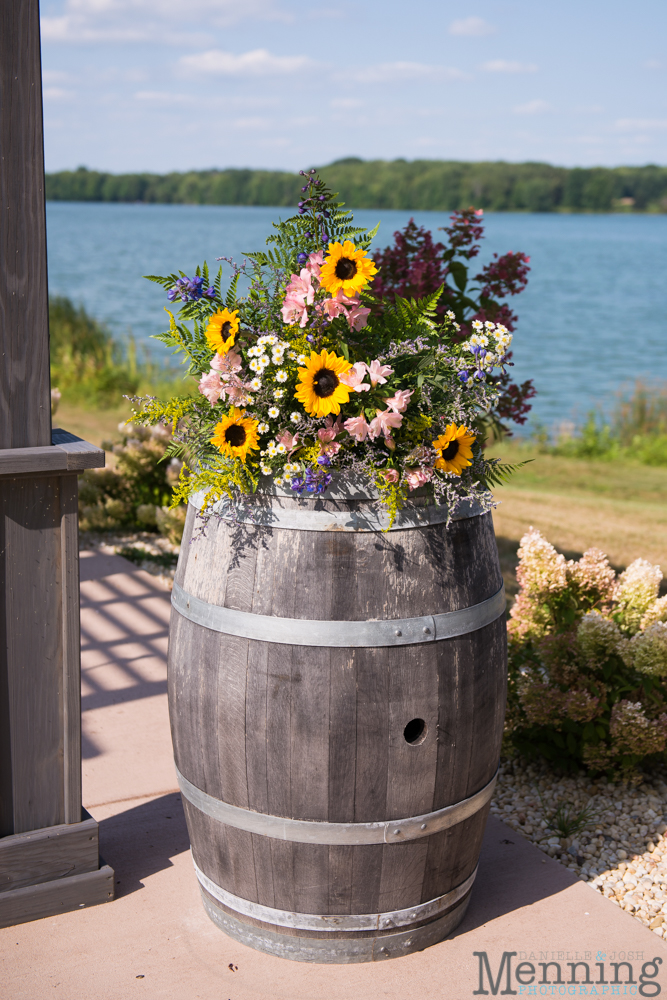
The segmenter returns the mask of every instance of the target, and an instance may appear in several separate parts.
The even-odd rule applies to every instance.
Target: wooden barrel
[[[169,655],[169,701],[174,751],[196,871],[206,912],[225,933],[259,950],[300,961],[342,963],[380,960],[420,950],[446,937],[461,920],[469,901],[498,764],[506,698],[506,642],[504,593],[491,516],[469,508],[446,528],[443,508],[429,507],[400,516],[391,532],[381,533],[382,518],[362,494],[303,500],[274,495],[244,508],[221,508],[201,532],[196,500],[190,504],[173,592]]]

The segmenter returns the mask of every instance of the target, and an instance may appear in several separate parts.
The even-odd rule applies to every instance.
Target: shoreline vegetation
[[[382,209],[416,211],[452,211],[470,206],[496,212],[623,213],[667,213],[667,166],[567,168],[542,163],[474,162],[422,160],[366,161],[351,156],[318,169],[326,183],[338,192],[345,203],[358,209]],[[198,204],[291,207],[300,197],[301,178],[296,172],[244,169],[218,169],[161,174],[143,173],[114,174],[82,168],[46,174],[46,199],[52,201],[165,204]]]

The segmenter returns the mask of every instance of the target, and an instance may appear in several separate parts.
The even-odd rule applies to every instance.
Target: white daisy
[[[258,425],[257,432],[261,435],[268,433],[270,429],[268,423],[262,422]]]
[[[262,348],[256,345],[249,349],[247,353],[248,357],[259,357],[263,353]]]
[[[270,476],[272,472],[272,471],[271,467],[263,463],[260,466],[262,474],[266,476]]]
[[[299,423],[301,419],[301,415],[299,412],[293,411],[290,415],[290,421],[295,424]]]
[[[297,361],[297,354],[293,351],[289,351],[288,354],[288,358],[293,361]]]
[[[259,391],[262,386],[261,378],[255,377],[249,384],[251,389],[255,391]]]
[[[483,323],[479,320],[475,320],[471,323],[472,327],[475,331],[481,331],[483,328]]]
[[[283,384],[288,378],[288,373],[282,368],[277,371],[275,376],[275,380]]]
[[[306,359],[305,355],[302,354],[297,356],[297,362],[301,365],[305,365],[306,363]]]
[[[490,332],[494,330],[495,326],[495,324],[491,321],[486,320],[484,324],[485,328]]]
[[[276,389],[273,394],[274,398],[278,401],[282,399],[285,394],[285,390],[283,389]]]
[[[449,320],[454,320],[455,318],[455,314],[452,310],[448,310],[446,314],[447,318],[451,319]]]
[[[277,419],[280,414],[280,409],[276,406],[271,406],[268,411],[268,416],[272,419]]]
[[[279,443],[276,448],[276,452],[279,454],[285,454],[286,452],[286,448],[284,444],[283,443]]]
[[[254,358],[250,361],[249,366],[251,370],[259,374],[263,371],[264,366],[260,362],[258,359]]]
[[[258,358],[258,363],[260,366],[260,373],[270,364],[270,360],[267,355],[263,355]]]

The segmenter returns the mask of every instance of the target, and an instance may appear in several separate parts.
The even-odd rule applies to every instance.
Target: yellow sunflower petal
[[[239,327],[238,311],[231,312],[225,308],[218,311],[210,317],[205,333],[207,342],[212,351],[222,354],[226,354],[234,343],[235,337]]]
[[[333,353],[324,349],[318,354],[311,351],[311,357],[304,367],[298,369],[300,384],[296,387],[295,397],[309,414],[319,418],[331,414],[336,415],[340,413],[341,405],[348,402],[351,390],[339,381],[339,376],[352,368],[351,364]]]
[[[343,244],[337,242],[329,244],[329,252],[320,272],[320,284],[334,297],[340,289],[345,295],[352,296],[361,291],[368,282],[372,280],[377,271],[374,261],[366,256],[366,251],[356,248],[351,241],[345,240]]]
[[[258,421],[252,419],[245,416],[245,412],[232,406],[228,414],[216,425],[213,436],[210,440],[219,450],[224,455],[231,458],[238,458],[245,464],[250,449],[259,450],[258,429]]]
[[[434,448],[439,455],[435,463],[435,468],[447,472],[451,472],[459,477],[464,469],[472,464],[472,445],[477,437],[463,425],[457,426],[454,422],[446,427],[445,432],[432,442]]]

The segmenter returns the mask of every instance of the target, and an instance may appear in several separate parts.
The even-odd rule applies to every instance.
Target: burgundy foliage
[[[394,244],[372,255],[380,270],[373,283],[373,292],[379,300],[397,295],[406,298],[422,298],[444,285],[444,290],[437,307],[438,318],[442,319],[447,311],[453,311],[461,328],[461,340],[472,333],[471,322],[476,319],[502,323],[510,332],[516,328],[517,316],[503,299],[519,294],[527,284],[530,258],[521,252],[510,252],[500,256],[494,254],[492,260],[470,279],[468,273],[469,262],[480,253],[479,241],[485,235],[481,212],[471,208],[454,212],[451,218],[451,226],[443,227],[448,243],[434,242],[431,232],[419,226],[411,219],[404,230],[394,233]],[[531,407],[529,400],[536,395],[531,379],[519,384],[512,382],[509,372],[505,372],[499,379],[503,391],[498,403],[496,415],[501,420],[524,424]]]

